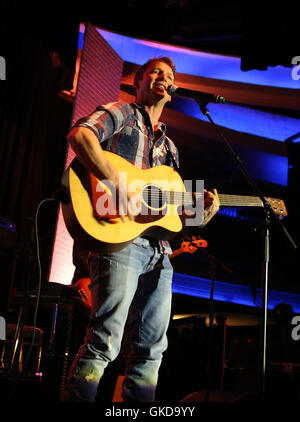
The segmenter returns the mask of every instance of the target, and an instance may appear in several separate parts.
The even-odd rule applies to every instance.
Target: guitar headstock
[[[286,207],[284,201],[280,199],[271,198],[269,197],[265,197],[265,198],[270,205],[273,210],[274,213],[279,216],[280,220],[288,215]]]
[[[186,239],[186,240],[182,242],[181,247],[181,248],[183,252],[194,253],[198,248],[203,247],[207,247],[207,241],[203,239],[198,236],[193,236]]]

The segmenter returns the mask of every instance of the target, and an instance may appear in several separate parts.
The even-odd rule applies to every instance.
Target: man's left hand
[[[204,189],[204,206],[203,219],[200,225],[200,227],[204,227],[213,217],[218,211],[219,209],[219,203],[216,196],[211,192]],[[196,214],[194,211],[187,209],[183,211],[183,224],[185,225],[184,221],[186,220],[184,219],[194,218]],[[196,200],[196,198],[195,194],[193,194],[194,200]]]
[[[205,226],[213,217],[218,211],[219,209],[219,203],[216,196],[211,192],[204,189],[204,216],[203,220],[201,224],[201,227]]]

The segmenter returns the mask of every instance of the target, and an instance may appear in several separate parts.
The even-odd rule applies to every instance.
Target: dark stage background
[[[16,324],[21,306],[25,323],[33,325],[33,306],[25,295],[26,307],[17,293],[36,291],[38,275],[34,221],[38,204],[58,188],[65,163],[67,148],[66,136],[72,122],[73,102],[60,93],[72,90],[77,55],[78,23],[87,21],[104,28],[129,35],[218,53],[242,56],[242,69],[263,69],[280,64],[290,66],[292,57],[299,55],[296,16],[291,10],[273,5],[266,13],[258,5],[250,10],[227,4],[216,9],[193,1],[173,1],[151,2],[151,19],[136,19],[141,13],[139,1],[123,1],[119,11],[124,18],[121,23],[103,24],[104,9],[98,5],[83,11],[71,6],[66,9],[58,2],[40,5],[4,2],[1,8],[1,55],[6,60],[6,80],[0,83],[0,212],[1,224],[0,257],[2,294],[0,315],[6,317],[10,324]],[[187,319],[173,321],[170,328],[170,347],[163,364],[159,392],[161,399],[178,400],[205,387],[208,339],[202,316],[209,314],[209,303],[204,300],[174,294],[173,313],[186,315]],[[232,275],[217,268],[217,276],[231,283],[244,283],[254,290],[260,285],[261,239],[257,221],[248,222],[217,216],[212,224],[200,233],[211,246],[210,251],[223,263],[233,269]],[[66,352],[63,340],[68,336],[68,353],[74,353],[84,329],[81,324],[88,316],[86,309],[63,288],[52,295],[59,297],[57,340],[51,351],[51,323],[53,316],[53,305],[51,301],[39,311],[38,325],[43,330],[46,355],[44,364],[45,389],[50,399],[55,400],[66,370],[63,356]],[[222,314],[234,315],[240,321],[227,335],[230,340],[230,359],[246,369],[247,374],[232,370],[227,378],[228,389],[242,392],[257,389],[255,377],[257,362],[251,360],[252,346],[257,340],[258,328],[239,329],[252,316],[255,320],[258,310],[226,304],[216,305],[216,311]],[[204,146],[186,151],[184,143],[178,145],[183,158],[181,171],[189,178],[194,177],[190,169],[198,167],[198,154],[205,155],[203,173],[208,174],[212,188],[223,174],[222,187],[236,193],[247,193],[247,187],[234,166],[215,140],[207,144],[207,132],[199,136]],[[284,356],[271,356],[277,364],[277,373],[272,372],[270,378],[277,389],[273,394],[278,398],[287,385],[285,398],[299,399],[299,376],[296,370],[300,362],[295,351],[296,342],[292,342],[289,336],[291,315],[289,309],[278,323],[281,328],[270,339],[293,365],[293,371],[280,371]],[[275,227],[271,238],[272,288],[300,294],[298,268],[299,253],[292,250]],[[288,188],[257,181],[259,187],[270,196],[279,196],[287,202],[289,214],[284,223],[296,239],[300,240],[297,216],[297,201],[300,160],[299,147],[295,144],[287,151],[293,167],[290,172]],[[49,202],[40,210],[39,231],[43,283],[46,287],[52,254],[58,208],[57,202]],[[201,265],[201,276],[210,277],[210,262],[199,253],[197,259],[192,255],[181,255],[174,264],[176,272],[197,276]],[[16,387],[15,380],[5,378],[4,383],[12,383],[16,395],[28,382],[32,383],[36,400],[41,399],[37,381],[23,377]],[[214,339],[218,361],[222,360],[223,329],[221,324]],[[122,369],[122,356],[111,370],[112,380]],[[219,389],[221,380],[219,371],[212,382],[213,389]],[[170,137],[179,137],[178,130],[170,125]],[[76,335],[68,323],[71,319],[78,328]],[[112,390],[110,378],[107,374],[107,392]],[[198,24],[190,24],[195,16],[201,16]],[[187,347],[191,360],[188,366],[185,357]],[[297,110],[286,110],[287,115],[296,116]],[[64,295],[68,296],[67,304],[59,302]],[[270,313],[270,318],[274,324],[276,315]],[[32,394],[28,394],[27,400],[32,402]],[[195,347],[202,337],[202,346]],[[13,394],[7,400],[17,400]],[[211,168],[211,161],[219,172]],[[247,384],[247,376],[254,380]],[[234,351],[232,344],[239,344]]]

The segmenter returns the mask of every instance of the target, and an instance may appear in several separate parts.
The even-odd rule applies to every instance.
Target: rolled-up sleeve
[[[102,142],[109,138],[113,135],[118,132],[127,124],[130,119],[134,118],[134,111],[131,105],[126,103],[117,102],[113,102],[102,106],[97,107],[96,110],[89,115],[78,120],[72,127],[85,127],[91,129],[96,135],[100,142]]]

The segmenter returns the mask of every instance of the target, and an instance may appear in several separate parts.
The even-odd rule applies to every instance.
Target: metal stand
[[[198,246],[193,240],[190,240],[191,245],[192,244],[205,255],[210,262],[210,270],[211,282],[210,295],[209,318],[209,325],[207,355],[208,356],[207,363],[206,371],[207,379],[207,386],[205,396],[205,401],[208,402],[209,400],[209,394],[211,389],[212,383],[211,358],[212,354],[213,338],[213,324],[215,316],[214,305],[214,297],[215,279],[217,266],[222,267],[226,272],[232,273],[232,270],[203,248]],[[226,324],[224,324],[223,344],[222,361],[222,370],[220,387],[223,392],[224,380],[223,365],[224,361],[225,343],[225,336]]]
[[[270,226],[271,221],[276,223],[280,228],[283,234],[287,239],[290,245],[293,250],[298,247],[280,220],[275,215],[271,207],[248,172],[240,159],[233,149],[228,141],[214,122],[209,113],[206,107],[208,103],[202,103],[197,101],[201,111],[209,120],[217,132],[227,149],[230,153],[234,161],[242,173],[244,177],[256,196],[259,196],[264,206],[265,216],[263,227],[264,253],[261,277],[261,289],[262,293],[261,306],[261,325],[260,348],[259,387],[259,396],[262,401],[265,399],[265,385],[266,363],[266,342],[267,320],[268,281],[269,269],[269,255],[270,250],[269,246]]]

